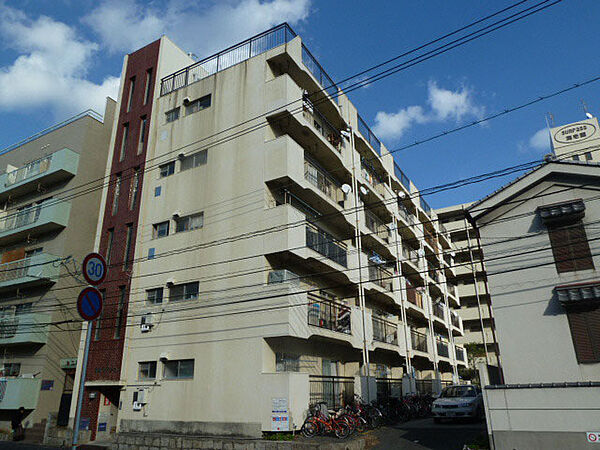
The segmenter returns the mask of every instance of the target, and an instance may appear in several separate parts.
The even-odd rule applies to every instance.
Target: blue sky
[[[183,48],[196,54],[201,58],[281,22],[289,21],[334,80],[342,79],[513,3],[512,1],[476,2],[469,0],[431,0],[427,2],[391,1],[242,0],[186,2],[177,0],[143,2],[134,0],[25,0],[0,2],[0,149],[87,108],[100,109],[105,95],[115,95],[124,54],[166,33]],[[596,0],[565,0],[547,10],[452,51],[349,94],[362,115],[391,150],[398,147],[522,103],[600,74],[597,27],[600,16],[600,3]],[[546,112],[552,112],[557,125],[584,119],[581,99],[585,100],[591,113],[600,114],[600,81],[507,116],[396,154],[397,162],[421,189],[539,158],[548,151],[543,135]],[[476,200],[510,180],[510,176],[431,196],[427,200],[435,207]]]

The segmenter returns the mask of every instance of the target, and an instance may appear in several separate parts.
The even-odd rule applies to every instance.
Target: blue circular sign
[[[101,314],[103,303],[102,295],[99,290],[93,287],[88,287],[83,289],[79,295],[77,302],[77,308],[80,315],[84,320],[91,321],[97,318]]]

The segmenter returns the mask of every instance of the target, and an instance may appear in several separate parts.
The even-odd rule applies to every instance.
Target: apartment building
[[[475,368],[475,362],[483,361],[492,366],[498,367],[497,343],[493,326],[492,308],[485,270],[482,260],[482,253],[476,232],[468,219],[467,209],[471,204],[463,204],[443,208],[436,210],[441,227],[449,233],[454,247],[454,281],[456,285],[456,294],[459,298],[460,308],[455,311],[462,319],[464,330],[464,335],[456,338],[457,342],[463,345],[472,343],[469,361],[471,368]]]
[[[310,402],[325,401],[334,407],[358,393],[368,400],[380,395],[427,389],[436,391],[457,378],[457,366],[466,365],[465,350],[454,341],[463,332],[460,320],[450,312],[460,304],[445,280],[453,274],[450,237],[440,231],[435,213],[357,112],[290,27],[283,24],[200,61],[195,61],[165,37],[125,57],[108,173],[112,182],[105,195],[95,244],[110,262],[111,270],[102,288],[107,300],[103,316],[94,323],[82,416],[87,440],[102,440],[119,431],[259,436],[266,431],[300,428]]]
[[[49,414],[61,425],[67,425],[80,336],[80,321],[75,310],[75,302],[81,283],[71,275],[84,255],[93,249],[94,243],[90,238],[95,232],[100,204],[102,183],[96,180],[103,178],[116,103],[108,98],[104,117],[92,111],[81,113],[0,151],[0,166],[3,171],[0,177],[0,355],[2,359],[0,385],[0,427],[10,430],[10,420],[18,408],[24,407],[27,414],[23,424],[30,429],[27,434],[30,440],[42,439]],[[97,189],[84,196],[79,195],[83,186]]]

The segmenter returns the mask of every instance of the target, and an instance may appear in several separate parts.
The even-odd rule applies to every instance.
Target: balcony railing
[[[7,173],[7,177],[5,182],[5,186],[8,187],[13,185],[26,179],[45,172],[50,168],[50,163],[53,155],[49,155],[45,157],[29,163],[29,164]]]
[[[404,258],[410,261],[418,267],[420,267],[420,260],[419,256],[418,251],[405,246],[403,246],[402,250],[402,254]]]
[[[31,257],[0,264],[0,288],[13,287],[22,284],[41,284],[54,281],[59,276],[61,258],[47,253],[39,253]]]
[[[335,202],[338,203],[344,200],[344,194],[339,185],[327,172],[320,168],[315,163],[305,158],[304,167],[304,173],[305,179],[317,188]]]
[[[375,172],[376,171],[363,161],[361,163],[361,174],[363,179],[377,191],[380,192],[379,185],[383,183],[379,175]]]
[[[18,314],[0,316],[0,345],[35,344],[43,344],[47,342],[51,314],[45,313],[39,313],[27,312]]]
[[[457,360],[462,361],[466,361],[465,353],[465,349],[461,347],[457,346],[455,346],[456,358]]]
[[[428,353],[427,335],[414,330],[410,330],[411,338],[411,349],[414,350],[423,352]]]
[[[438,356],[448,358],[449,356],[449,352],[448,343],[445,341],[438,339],[436,339],[437,350]]]
[[[438,242],[437,237],[425,229],[424,232],[424,238],[427,243],[436,251],[437,251]]]
[[[455,297],[457,297],[456,286],[449,284],[447,284],[447,288],[448,292],[449,293]]]
[[[365,209],[365,221],[366,227],[384,241],[388,242],[390,233],[389,228],[381,219],[371,212]]]
[[[338,98],[339,90],[337,86],[310,52],[303,43],[302,48],[302,62],[316,79],[327,94],[332,98]]]
[[[409,191],[410,191],[410,181],[409,179],[406,175],[394,161],[394,171],[396,176],[399,180],[402,185]]]
[[[397,334],[398,329],[397,325],[382,318],[372,315],[373,339],[376,341],[394,345],[398,345]]]
[[[406,292],[407,296],[407,300],[411,303],[417,306],[422,309],[423,307],[423,297],[416,287],[411,286],[408,282],[407,284]]]
[[[432,306],[433,314],[437,317],[443,320],[445,319],[444,314],[444,308],[442,304],[440,303],[433,303]]]
[[[313,250],[331,260],[347,268],[347,248],[345,244],[335,239],[332,235],[321,229],[309,223],[306,227],[306,243],[307,247]]]
[[[328,299],[323,298],[309,292],[308,297],[309,304],[308,307],[308,324],[314,326],[346,334],[351,334],[351,307],[338,303]]]
[[[310,122],[317,131],[340,153],[342,150],[342,138],[341,134],[325,117],[311,101],[304,97],[303,110],[303,114],[306,120]]]
[[[403,205],[399,202],[398,206],[398,210],[399,214],[403,219],[405,222],[411,225],[415,225],[416,223],[416,219],[414,215]]]
[[[228,68],[290,41],[297,36],[288,24],[284,23],[222,51],[214,55],[210,56],[164,78],[161,81],[161,95],[165,95]]]
[[[393,282],[392,284],[393,275],[391,272],[377,265],[369,264],[368,268],[369,276],[369,281],[373,282],[385,289],[389,291],[393,291]]]
[[[362,118],[358,115],[358,130],[366,140],[373,148],[378,155],[381,155],[381,143],[375,135],[370,129]]]
[[[438,271],[434,269],[435,270],[429,270],[429,275],[432,280],[437,283],[441,283],[440,282],[441,279]]]
[[[0,220],[0,232],[10,231],[19,228],[35,223],[39,217],[41,210],[42,205],[37,205],[32,207],[27,208],[10,215]]]
[[[420,203],[421,207],[425,212],[428,215],[432,214],[431,213],[431,208],[429,204],[425,201],[423,197],[420,197]]]
[[[452,325],[456,327],[456,328],[460,328],[460,322],[459,317],[455,314],[451,314],[451,321]]]
[[[354,400],[354,377],[331,376],[323,375],[309,375],[310,393],[310,404],[316,404],[324,401],[329,409],[337,409],[343,406],[351,404]]]

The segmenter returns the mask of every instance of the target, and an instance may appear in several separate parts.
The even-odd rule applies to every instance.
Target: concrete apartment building
[[[0,355],[2,359],[0,385],[0,428],[10,430],[10,418],[21,405],[28,412],[23,424],[30,429],[27,434],[30,440],[42,439],[49,414],[62,425],[67,425],[80,337],[79,319],[75,309],[75,300],[80,289],[79,282],[71,275],[83,256],[93,249],[94,242],[88,237],[95,232],[100,204],[102,183],[92,181],[102,178],[107,156],[116,103],[108,98],[104,117],[92,111],[86,111],[0,151],[0,281]],[[81,186],[96,187],[95,191],[84,196],[77,195]],[[63,326],[51,326],[61,322]]]
[[[104,196],[96,246],[110,261],[110,272],[103,286],[107,306],[94,327],[82,414],[86,439],[105,440],[117,431],[260,436],[263,431],[300,428],[309,404],[323,399],[334,407],[357,393],[368,399],[392,393],[435,390],[457,378],[457,367],[466,365],[465,350],[454,341],[463,334],[461,320],[451,312],[460,302],[445,280],[453,276],[452,243],[440,229],[435,214],[351,104],[287,24],[283,24],[197,63],[165,37],[125,57],[108,173],[112,181]]]
[[[493,329],[493,319],[491,301],[486,281],[485,268],[482,261],[482,253],[479,246],[476,232],[468,219],[467,209],[471,204],[463,204],[437,209],[436,211],[442,227],[450,234],[455,253],[454,259],[455,265],[454,270],[457,296],[460,302],[460,309],[456,310],[463,322],[464,335],[456,338],[457,342],[461,344],[477,344],[478,352],[470,354],[470,363],[473,369],[476,362],[483,361],[492,366],[498,367],[497,343]]]
[[[546,158],[544,164],[471,206],[469,210],[481,233],[485,262],[494,308],[494,314],[504,376],[506,384],[487,386],[484,390],[488,428],[495,449],[545,449],[550,448],[573,449],[592,448],[598,439],[597,430],[600,415],[597,405],[600,386],[600,336],[598,332],[600,289],[600,245],[597,240],[600,211],[598,192],[600,187],[600,164],[584,155],[596,146],[597,120],[586,121],[550,130],[555,154]],[[573,160],[574,151],[580,155],[580,160]]]

